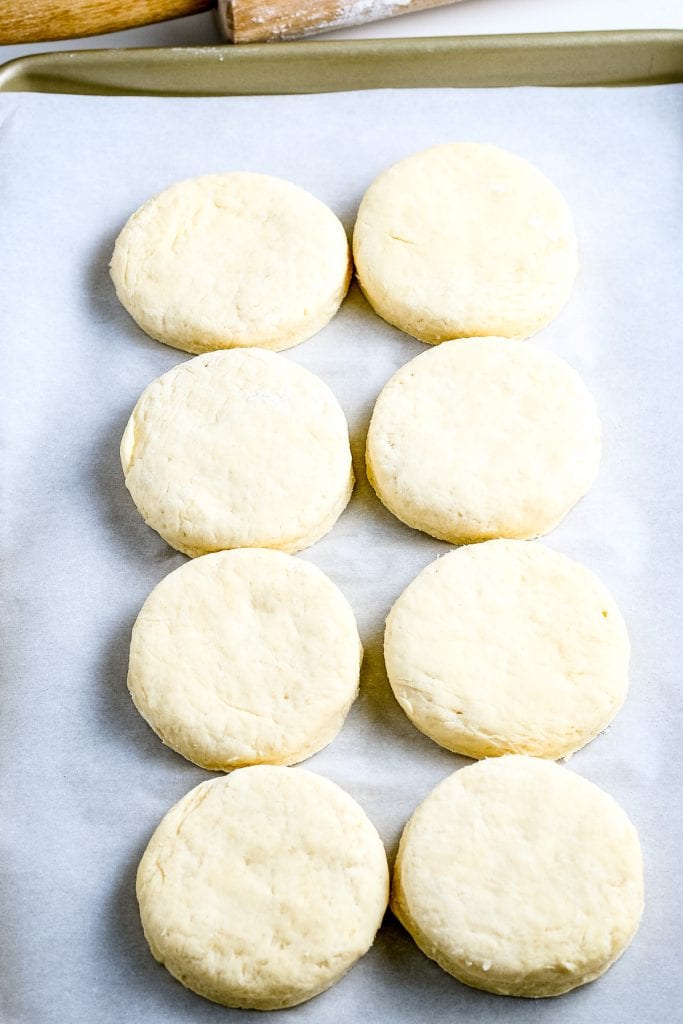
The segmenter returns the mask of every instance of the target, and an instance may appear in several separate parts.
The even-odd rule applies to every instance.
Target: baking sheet
[[[84,98],[11,94],[0,96],[0,411],[2,687],[0,691],[0,1018],[4,1024],[98,1024],[264,1020],[261,1015],[217,1007],[184,990],[148,954],[139,923],[134,893],[135,865],[164,811],[207,774],[165,748],[137,714],[126,691],[127,646],[134,617],[152,585],[184,560],[142,523],[123,485],[117,450],[126,419],[145,384],[184,357],[142,335],[117,302],[106,270],[115,236],[132,209],[174,180],[202,173],[249,169],[286,176],[321,197],[351,226],[359,199],[374,175],[392,161],[430,144],[459,138],[497,143],[531,159],[561,187],[575,214],[583,267],[572,300],[559,318],[531,343],[551,347],[577,367],[597,398],[604,425],[603,463],[597,484],[545,543],[586,563],[603,577],[625,612],[633,643],[631,694],[612,726],[569,764],[618,798],[640,830],[646,862],[646,912],[635,943],[602,980],[556,1000],[535,1002],[490,996],[462,987],[422,955],[390,915],[369,954],[332,991],[299,1008],[270,1015],[287,1022],[390,1021],[621,1022],[677,1019],[680,982],[681,909],[676,881],[683,838],[680,804],[682,564],[679,526],[682,484],[679,468],[683,187],[683,85],[614,90],[422,90],[295,97],[192,99]],[[305,764],[353,793],[376,824],[392,856],[404,821],[433,785],[466,761],[440,749],[412,727],[390,695],[381,654],[382,623],[395,597],[423,566],[448,547],[397,523],[372,495],[362,468],[364,438],[374,398],[393,370],[425,348],[377,319],[354,287],[337,318],[322,333],[284,355],[318,373],[334,389],[349,419],[358,483],[351,504],[330,535],[301,555],[326,571],[352,601],[366,650],[361,693],[338,739]]]
[[[138,50],[83,50],[37,54],[0,65],[0,90],[115,95],[212,96],[335,92],[388,87],[454,87],[635,85],[683,81],[683,30],[651,29],[647,30],[569,32],[341,41],[322,39],[236,46],[158,48]]]

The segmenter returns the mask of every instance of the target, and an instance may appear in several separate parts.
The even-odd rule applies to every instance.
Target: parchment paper
[[[154,827],[169,807],[207,774],[165,748],[137,714],[125,689],[130,627],[149,589],[184,560],[143,524],[124,487],[117,450],[126,420],[142,388],[184,356],[143,336],[116,300],[106,269],[116,234],[138,204],[176,180],[203,173],[245,168],[288,177],[329,203],[350,229],[361,194],[378,171],[404,155],[440,141],[466,139],[494,142],[530,158],[563,190],[575,214],[583,267],[569,307],[533,343],[555,349],[578,369],[597,398],[604,425],[604,455],[598,482],[546,543],[597,570],[614,593],[629,624],[633,646],[631,694],[611,728],[571,760],[570,768],[600,784],[621,802],[640,830],[646,861],[647,904],[642,927],[632,947],[602,980],[559,999],[534,1003],[480,994],[457,983],[421,954],[390,915],[370,953],[332,991],[302,1007],[270,1017],[293,1024],[449,1021],[638,1024],[678,1019],[680,988],[681,712],[681,474],[680,470],[683,225],[683,86],[612,90],[391,91],[288,98],[149,99],[0,95],[0,423],[2,491],[0,809],[0,1020],[5,1024],[160,1024],[263,1020],[257,1014],[225,1010],[187,992],[153,961],[142,936],[134,894],[135,866]],[[329,536],[300,556],[321,566],[344,591],[355,609],[366,651],[361,694],[337,740],[306,764],[351,791],[377,825],[392,856],[405,819],[438,781],[466,762],[428,741],[409,723],[389,693],[381,653],[382,623],[393,601],[419,570],[448,547],[398,523],[374,498],[364,477],[362,451],[373,400],[392,372],[424,347],[378,320],[354,287],[337,318],[318,336],[285,354],[329,382],[348,415],[359,481],[350,506]]]

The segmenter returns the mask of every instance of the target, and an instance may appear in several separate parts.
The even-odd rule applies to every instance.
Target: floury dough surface
[[[133,628],[127,685],[139,711],[165,743],[190,760],[211,770],[225,770],[251,764],[294,764],[325,746],[338,732],[357,693],[362,649],[352,609],[337,587],[315,566],[280,552],[244,548],[204,556],[187,563],[161,581],[147,598]]]
[[[595,979],[624,951],[637,930],[643,907],[643,867],[637,831],[613,798],[569,769],[535,758],[511,755],[468,766],[444,780],[424,801],[409,820],[400,842],[392,888],[392,908],[423,951],[444,969],[468,985],[503,995],[538,997],[558,995]]]
[[[351,272],[349,245],[342,224],[328,207],[295,184],[266,175],[245,173],[204,176],[176,183],[144,204],[129,219],[116,241],[110,269],[119,299],[140,326],[153,338],[194,354],[246,345],[281,350],[297,344],[323,328],[336,312],[348,288]]]
[[[404,523],[454,544],[502,537],[526,539],[545,534],[555,527],[590,487],[597,475],[601,449],[601,427],[593,398],[575,370],[547,350],[512,339],[478,338],[449,342],[420,355],[399,369],[384,387],[374,407],[367,438],[366,461],[368,477],[383,504]]]
[[[385,851],[378,834],[360,806],[333,782],[301,769],[256,766],[198,786],[169,811],[151,838],[137,872],[137,894],[145,935],[155,957],[184,985],[205,997],[228,1006],[266,1010],[294,1006],[324,991],[346,973],[372,944],[388,903],[389,878]]]
[[[623,703],[628,689],[629,639],[621,613],[603,583],[585,567],[538,543],[499,540],[461,547],[426,567],[396,601],[387,619],[384,648],[388,676],[395,695],[408,717],[419,729],[446,748],[474,758],[517,753],[557,759],[576,751],[606,727]]]
[[[353,247],[357,276],[370,304],[390,323],[421,340],[432,343],[455,338],[482,336],[528,337],[550,322],[568,300],[578,268],[577,241],[569,207],[557,188],[528,161],[494,146],[463,142],[450,142],[411,154],[383,172],[364,194],[354,231]]]
[[[315,375],[271,352],[241,350],[199,356],[170,370],[147,387],[136,404],[121,441],[121,459],[127,487],[144,520],[172,546],[190,556],[239,547],[267,547],[295,553],[327,534],[349,501],[354,482],[346,419],[332,391]]]

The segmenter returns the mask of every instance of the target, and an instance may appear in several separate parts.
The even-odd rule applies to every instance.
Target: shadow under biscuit
[[[147,840],[139,844],[127,863],[114,880],[109,898],[103,906],[101,927],[102,957],[118,975],[118,987],[126,992],[126,1010],[124,1015],[129,1019],[164,1019],[172,1021],[212,1022],[225,1021],[226,1010],[192,993],[176,980],[154,958],[145,939],[140,918],[135,888],[137,868],[147,844]]]
[[[140,566],[154,571],[147,574],[150,579],[150,589],[162,576],[183,564],[185,557],[174,549],[154,530],[145,523],[126,487],[119,452],[121,438],[130,415],[132,409],[118,414],[107,423],[93,445],[89,466],[90,484],[89,495],[91,504],[110,533],[110,540],[115,556],[123,558],[133,557]]]

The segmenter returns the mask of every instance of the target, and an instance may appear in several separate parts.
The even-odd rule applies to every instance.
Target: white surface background
[[[683,28],[683,0],[465,0],[452,6],[398,17],[353,28],[323,34],[319,38],[338,39],[569,31],[662,28]],[[19,46],[0,46],[0,63],[22,56],[47,50],[95,47],[118,47],[208,45],[222,42],[212,14],[203,14],[154,26],[85,39]]]
[[[537,1003],[490,996],[461,986],[425,957],[389,915],[369,954],[329,993],[299,1008],[267,1016],[269,1024],[454,1024],[672,1024],[680,1017],[680,885],[683,556],[679,533],[683,482],[678,466],[683,415],[680,398],[683,171],[683,86],[632,89],[406,90],[319,96],[182,100],[0,95],[0,282],[0,450],[0,661],[0,1022],[6,1024],[267,1024],[263,1015],[226,1011],[184,991],[152,958],[142,936],[134,892],[134,870],[153,829],[169,807],[207,774],[164,747],[134,709],[125,685],[131,624],[152,585],[184,560],[143,523],[124,486],[118,452],[123,427],[142,388],[185,356],[144,336],[117,301],[107,268],[115,237],[131,210],[174,180],[215,170],[248,169],[289,177],[327,202],[351,228],[362,192],[383,167],[408,153],[454,136],[492,142],[526,155],[561,188],[575,216],[582,266],[573,295],[562,314],[529,344],[547,346],[572,362],[595,396],[604,426],[603,460],[596,484],[546,542],[599,572],[622,608],[632,639],[631,692],[610,728],[572,758],[568,767],[591,779],[617,798],[642,834],[646,872],[646,911],[634,944],[602,980],[560,998]],[[352,602],[366,652],[359,695],[338,738],[305,766],[333,779],[361,802],[393,854],[403,824],[421,799],[464,760],[441,749],[413,728],[391,695],[382,664],[383,620],[403,587],[447,545],[401,525],[377,501],[364,477],[363,446],[372,404],[393,370],[426,348],[377,318],[354,286],[336,318],[319,334],[280,357],[304,365],[330,383],[349,420],[358,483],[350,503],[329,535],[301,555],[327,572]]]

